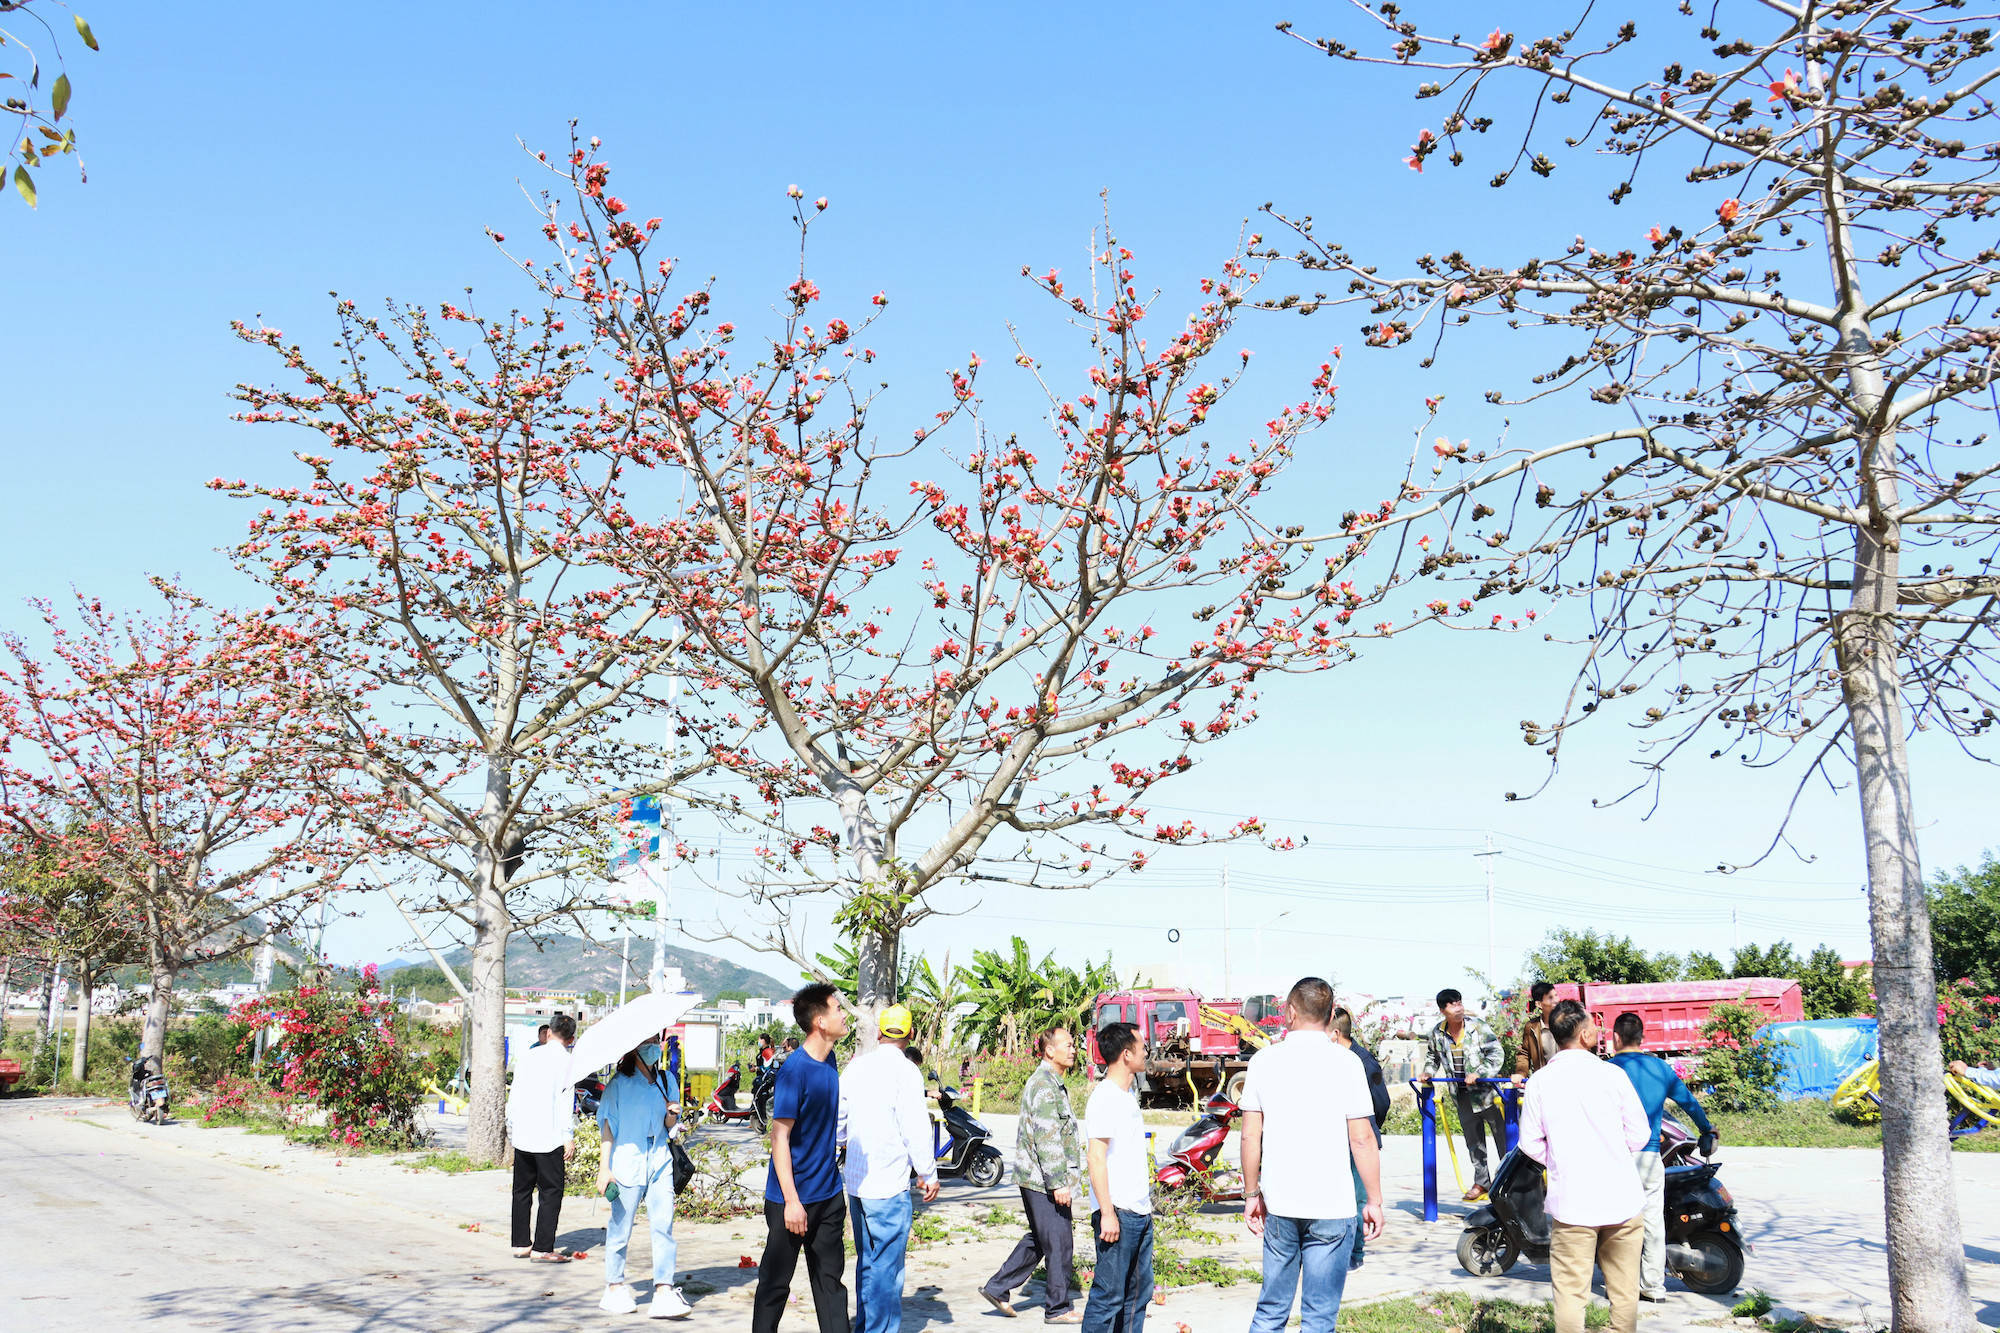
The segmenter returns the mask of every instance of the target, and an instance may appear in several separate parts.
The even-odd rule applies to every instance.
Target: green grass
[[[1185,1255],[1169,1244],[1156,1244],[1153,1258],[1156,1283],[1161,1287],[1174,1288],[1206,1283],[1219,1287],[1228,1287],[1240,1282],[1258,1283],[1263,1276],[1258,1268],[1229,1264],[1211,1255]]]
[[[1758,1318],[1769,1312],[1774,1304],[1773,1298],[1767,1293],[1761,1290],[1754,1291],[1731,1307],[1730,1314],[1735,1317],[1745,1317]]]
[[[1554,1312],[1549,1304],[1526,1305],[1506,1300],[1476,1298],[1460,1292],[1431,1292],[1368,1304],[1342,1306],[1336,1327],[1342,1333],[1553,1333]],[[1609,1308],[1593,1302],[1586,1311],[1586,1327],[1596,1329],[1610,1326]]]
[[[945,1220],[935,1212],[927,1210],[917,1214],[913,1220],[910,1235],[910,1248],[919,1248],[943,1242],[951,1235],[951,1229]]]
[[[401,1160],[396,1164],[412,1170],[430,1171],[454,1174],[496,1169],[476,1163],[463,1152],[455,1150],[448,1152],[429,1152],[416,1157]]]

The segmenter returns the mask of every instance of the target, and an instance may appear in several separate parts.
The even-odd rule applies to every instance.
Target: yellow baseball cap
[[[898,1038],[909,1037],[913,1029],[913,1018],[910,1009],[900,1003],[888,1007],[881,1012],[878,1019],[878,1028],[882,1035]]]

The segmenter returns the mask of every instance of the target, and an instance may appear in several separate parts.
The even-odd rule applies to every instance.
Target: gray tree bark
[[[91,1014],[93,987],[91,981],[90,965],[87,960],[80,963],[78,977],[79,1007],[72,1056],[72,1078],[80,1085],[87,1077],[88,1057],[91,1033]]]
[[[1898,550],[1878,533],[1859,529],[1853,607],[1842,625],[1838,647],[1858,773],[1858,789],[1870,888],[1870,918],[1879,1037],[1879,1074],[1883,1120],[1884,1198],[1892,1315],[1895,1333],[1962,1333],[1973,1326],[1948,1131],[1927,893],[1918,851],[1894,638]]]

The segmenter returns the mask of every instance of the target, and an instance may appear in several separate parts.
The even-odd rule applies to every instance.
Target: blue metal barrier
[[[1505,1149],[1511,1151],[1519,1145],[1519,1091],[1515,1089],[1511,1077],[1492,1077],[1464,1080],[1441,1074],[1432,1080],[1412,1079],[1409,1084],[1416,1092],[1421,1121],[1424,1221],[1431,1222],[1438,1220],[1437,1165],[1439,1115],[1433,1083],[1486,1083],[1494,1086],[1502,1101]]]

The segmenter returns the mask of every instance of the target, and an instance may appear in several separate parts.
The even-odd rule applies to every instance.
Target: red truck
[[[1232,1100],[1239,1100],[1250,1055],[1281,1032],[1270,996],[1250,1000],[1207,1000],[1199,993],[1184,988],[1154,987],[1100,993],[1096,998],[1087,1049],[1094,1071],[1101,1075],[1105,1063],[1095,1038],[1098,1031],[1112,1022],[1135,1023],[1146,1052],[1146,1063],[1139,1089],[1142,1104],[1170,1107],[1197,1106],[1218,1088]]]
[[[1637,1012],[1645,1024],[1644,1050],[1660,1054],[1684,1054],[1701,1048],[1700,1029],[1715,1004],[1722,1002],[1740,1003],[1764,1012],[1771,1022],[1801,1021],[1804,1017],[1802,991],[1798,981],[1780,978],[1737,978],[1720,980],[1626,985],[1560,983],[1554,987],[1554,998],[1582,1001],[1609,1042],[1612,1024],[1621,1012]]]

